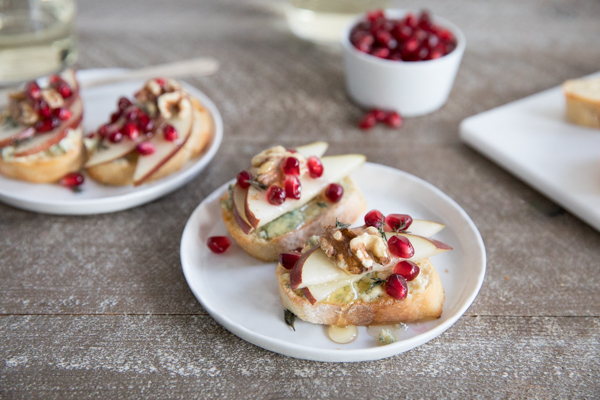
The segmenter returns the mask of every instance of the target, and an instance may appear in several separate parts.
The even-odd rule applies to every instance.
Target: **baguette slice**
[[[445,295],[439,276],[429,259],[424,259],[417,262],[420,268],[420,274],[427,278],[427,283],[424,289],[417,293],[412,293],[409,285],[409,295],[403,300],[397,300],[384,293],[379,297],[371,301],[358,300],[342,305],[323,302],[312,304],[305,297],[294,292],[289,285],[289,271],[279,264],[276,271],[279,287],[279,291],[284,307],[304,321],[317,324],[341,326],[355,325],[361,326],[391,324],[412,322],[426,318],[439,318],[442,314]]]
[[[190,159],[200,154],[207,144],[210,138],[210,133],[212,129],[212,119],[209,112],[196,100],[192,98],[192,103],[194,107],[194,123],[190,137],[188,139],[181,149],[153,174],[145,183],[151,182],[160,179],[177,171]],[[138,154],[135,152],[124,157],[105,163],[86,168],[86,171],[91,178],[106,185],[117,186],[133,185],[133,178],[137,163]]]
[[[259,236],[256,230],[246,234],[239,227],[231,210],[222,207],[222,216],[228,231],[237,243],[250,255],[262,261],[277,261],[280,253],[302,248],[310,237],[320,232],[323,226],[335,225],[336,219],[346,222],[353,222],[366,210],[366,201],[359,189],[348,176],[347,176],[344,180],[345,192],[341,200],[337,203],[330,204],[327,210],[305,224],[300,228],[269,240],[264,239]],[[227,200],[229,196],[228,192],[221,200]]]
[[[78,171],[81,167],[84,157],[84,150],[81,129],[79,128],[74,140],[74,144],[66,153],[59,155],[44,155],[40,157],[18,157],[14,159],[6,160],[0,157],[0,174],[10,178],[36,183],[53,183],[57,181],[68,173]]]
[[[596,128],[600,128],[600,78],[569,80],[563,84],[563,89],[566,99],[566,117],[572,123],[584,126]]]

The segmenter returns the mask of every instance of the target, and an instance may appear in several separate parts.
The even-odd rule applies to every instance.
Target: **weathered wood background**
[[[38,215],[0,205],[0,398],[210,398],[408,398],[600,397],[600,234],[459,141],[458,124],[464,118],[600,69],[600,3],[596,1],[428,1],[426,7],[460,25],[468,38],[467,49],[449,102],[430,116],[408,119],[400,131],[377,128],[365,134],[355,127],[362,111],[346,100],[340,52],[304,42],[289,34],[280,10],[281,1],[79,1],[80,68],[138,67],[204,55],[215,56],[223,65],[217,76],[187,80],[212,97],[224,116],[225,139],[214,162],[185,188],[150,204],[132,210],[108,215],[72,217]],[[180,237],[187,218],[202,199],[244,167],[252,154],[276,142],[290,146],[327,137],[333,154],[360,150],[372,161],[403,169],[438,186],[465,208],[479,228],[487,247],[488,271],[481,292],[465,316],[445,334],[409,352],[378,362],[328,364],[292,359],[257,348],[222,329],[198,304],[184,280],[178,254]],[[420,8],[423,2],[404,1],[401,7]]]

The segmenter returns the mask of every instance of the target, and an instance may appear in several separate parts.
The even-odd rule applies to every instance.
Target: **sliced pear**
[[[240,187],[237,184],[233,186],[232,193],[232,209],[234,217],[238,225],[243,232],[247,235],[253,228],[249,223],[246,217],[245,210],[246,196],[248,190]]]
[[[172,142],[165,139],[162,130],[158,132],[149,140],[155,147],[155,151],[153,154],[139,157],[133,179],[135,187],[140,185],[154,174],[163,165],[173,156],[174,156],[185,143],[190,135],[193,125],[194,120],[200,120],[199,116],[193,117],[197,112],[193,109],[189,99],[182,99],[181,102],[187,102],[187,104],[180,104],[180,110],[182,110],[178,115],[168,120],[167,123],[171,124],[177,131],[179,135],[178,139]]]
[[[414,219],[407,231],[413,234],[425,237],[430,237],[437,233],[443,229],[444,229],[446,225],[437,222],[431,221],[426,220]]]
[[[16,127],[10,126],[7,124],[3,124],[0,128],[0,148],[2,148],[11,145],[16,141],[27,139],[35,134],[35,129],[31,126],[29,127],[21,125],[17,125]]]
[[[319,247],[315,247],[302,255],[290,272],[290,282],[292,290],[301,289],[310,286],[323,284],[329,282],[348,278],[350,275],[341,269],[337,267],[331,262],[327,256]]]
[[[322,157],[328,149],[328,142],[319,141],[305,145],[296,147],[295,150],[299,153],[306,158],[313,156]]]
[[[350,154],[344,155],[322,157],[321,160],[324,170],[323,175],[319,178],[311,178],[308,173],[301,176],[300,180],[302,187],[302,195],[300,199],[288,199],[282,204],[278,206],[270,204],[267,200],[265,190],[260,191],[253,187],[249,187],[246,206],[246,215],[249,222],[254,228],[262,226],[272,221],[282,215],[304,205],[324,190],[327,185],[334,182],[338,182],[353,171],[361,166],[366,160],[365,156],[357,154]]]
[[[386,238],[388,239],[392,236],[397,235],[407,237],[414,248],[414,255],[407,260],[416,261],[437,255],[452,249],[449,245],[434,239],[424,237],[412,234],[404,233],[396,233],[386,232]]]
[[[71,118],[61,123],[58,127],[51,131],[46,133],[39,133],[33,137],[16,147],[14,154],[15,157],[19,157],[31,155],[48,149],[59,142],[67,136],[68,129],[75,128],[80,124],[83,116],[83,105],[81,99],[78,98],[73,104],[71,108],[72,114]]]
[[[350,285],[359,280],[365,275],[363,274],[359,275],[350,275],[342,279],[325,283],[318,285],[312,285],[302,289],[307,299],[313,304],[320,301],[324,300],[334,292],[346,286]]]
[[[148,139],[144,136],[139,136],[136,140],[132,140],[125,136],[122,141],[117,143],[113,143],[105,139],[101,143],[92,154],[86,163],[84,168],[87,168],[106,163],[128,155],[136,149],[137,144]]]

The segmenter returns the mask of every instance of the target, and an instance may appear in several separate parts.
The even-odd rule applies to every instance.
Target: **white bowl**
[[[432,60],[409,62],[382,59],[360,51],[355,48],[350,41],[350,33],[352,28],[365,17],[361,16],[347,26],[342,33],[342,43],[345,67],[347,89],[350,96],[356,103],[366,108],[378,108],[386,110],[394,110],[407,117],[423,115],[434,111],[443,106],[449,95],[466,46],[466,39],[462,31],[454,24],[442,18],[432,16],[433,22],[451,31],[457,40],[457,46],[452,52],[440,58]],[[388,18],[398,19],[410,12],[417,13],[409,10],[393,9],[388,9],[384,11]]]

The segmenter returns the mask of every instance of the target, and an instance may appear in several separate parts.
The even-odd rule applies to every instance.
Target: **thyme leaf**
[[[253,187],[258,190],[264,190],[268,189],[268,186],[258,180],[258,178],[261,176],[259,175],[255,176],[257,177],[253,177],[250,179],[245,181],[248,183]]]
[[[346,229],[352,225],[350,224],[348,224],[338,221],[336,217],[336,222],[335,229]]]
[[[284,309],[284,317],[285,323],[289,326],[295,331],[294,322],[295,324],[296,315],[287,309]]]
[[[4,119],[4,121],[3,123],[8,125],[12,128],[16,128],[19,125],[17,121],[15,121],[13,117],[11,115],[7,115]]]
[[[319,207],[324,208],[328,208],[327,204],[323,202],[318,202],[316,203]]]
[[[386,282],[387,281],[379,278],[371,278],[371,282],[369,282],[370,288],[369,286],[369,291],[373,289],[373,288]]]

